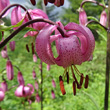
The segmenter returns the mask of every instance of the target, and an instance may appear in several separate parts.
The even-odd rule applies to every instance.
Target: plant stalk
[[[104,106],[104,110],[108,110],[109,94],[109,84],[110,70],[110,0],[109,0],[108,5],[109,3],[108,12],[108,25],[107,38],[107,47],[106,60],[106,71],[105,78],[106,76],[105,83],[105,93]]]
[[[40,63],[40,67],[41,79],[41,110],[43,110],[43,71],[42,64],[42,60]]]

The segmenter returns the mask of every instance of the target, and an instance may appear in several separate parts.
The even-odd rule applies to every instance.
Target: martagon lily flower
[[[62,66],[65,70],[62,78],[62,76],[59,77],[61,91],[63,95],[66,93],[64,87],[63,81],[63,77],[67,76],[68,81],[69,79],[68,75],[69,73],[69,67],[71,68],[72,74],[74,80],[73,81],[74,83],[73,84],[74,96],[76,90],[74,90],[75,88],[75,84],[77,84],[77,88],[80,89],[82,85],[84,77],[85,79],[85,88],[89,87],[88,86],[88,75],[86,75],[86,77],[81,73],[79,71],[76,67],[75,65],[81,65],[83,62],[88,61],[88,60],[91,56],[95,47],[95,42],[94,37],[91,31],[86,27],[82,25],[77,25],[79,24],[73,23],[74,22],[68,24],[64,27],[61,23],[62,22],[57,22],[57,24],[61,27],[64,32],[65,37],[61,37],[63,36],[57,31],[56,32],[57,26],[55,25],[49,25],[43,28],[39,33],[36,39],[36,51],[40,59],[47,64],[52,65],[57,64],[58,66]],[[52,51],[51,44],[54,40],[56,44],[57,54],[58,52],[58,56],[59,57],[55,58]],[[74,73],[76,72],[80,77],[80,84],[77,80]],[[50,36],[55,29],[55,32],[56,30],[55,35]],[[68,30],[70,31],[67,31]]]

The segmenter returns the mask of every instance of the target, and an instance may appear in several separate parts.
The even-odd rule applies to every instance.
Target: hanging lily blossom
[[[11,41],[10,43],[10,47],[11,51],[14,51],[15,49],[15,41]]]
[[[82,8],[80,8],[79,11],[79,22],[81,25],[85,25],[87,22],[87,16],[85,10]]]
[[[2,89],[1,87],[0,90],[0,101],[4,101],[3,100],[5,96],[5,94],[3,90]]]
[[[21,72],[19,70],[18,73],[17,78],[19,85],[24,85],[25,84],[23,76]]]
[[[10,4],[9,0],[0,0],[0,13],[1,13],[3,9],[7,7],[9,4],[10,6]],[[4,17],[10,12],[8,11],[4,14],[5,15],[1,17]]]
[[[63,75],[65,76],[62,77],[61,75],[60,78],[59,77],[61,91],[63,95],[66,93],[64,87],[63,81],[63,77],[64,77],[65,80],[65,77],[68,71],[68,75],[69,73],[69,67],[70,67],[72,72],[73,78],[76,84],[78,89],[82,88],[81,87],[81,86],[78,82],[75,76],[75,72],[76,73],[81,77],[82,77],[80,72],[79,71],[76,67],[75,65],[81,65],[83,62],[88,61],[88,60],[91,56],[94,50],[95,46],[95,42],[94,37],[91,31],[86,27],[82,25],[79,25],[75,23],[70,23],[63,27],[59,21],[58,25],[61,26],[62,29],[65,30],[64,33],[65,37],[62,37],[56,30],[57,26],[56,25],[50,26],[50,25],[43,28],[42,31],[40,31],[36,39],[36,51],[40,59],[47,64],[51,65],[56,64],[59,66],[61,66],[66,69],[65,70]],[[58,56],[59,57],[55,58],[52,51],[51,44],[54,40],[56,44],[57,54],[58,52]],[[54,30],[55,30],[55,35],[50,36]],[[66,30],[70,30],[68,31],[66,33]],[[69,83],[69,79],[68,77],[68,81]]]
[[[14,77],[14,73],[13,66],[10,60],[8,58],[6,65],[7,78],[10,80],[12,80]]]
[[[36,54],[33,54],[33,61],[36,62],[37,62],[37,58]]]
[[[17,88],[15,92],[15,96],[20,97],[24,97],[31,96],[33,94],[34,90],[34,89],[33,85],[29,84],[26,85],[28,86],[21,85]]]
[[[5,81],[1,83],[1,87],[4,92],[8,91],[8,86],[6,82],[7,81]]]
[[[107,14],[105,10],[103,10],[101,14],[100,21],[100,23],[104,26],[108,25],[107,24]]]

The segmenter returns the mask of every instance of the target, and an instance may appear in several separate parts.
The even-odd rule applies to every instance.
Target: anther
[[[86,75],[85,80],[85,82],[84,87],[87,88],[88,88],[89,79],[88,75]]]
[[[66,93],[65,88],[64,90],[64,86],[62,76],[59,76],[60,86],[61,91],[64,96]]]
[[[73,94],[76,95],[76,83],[77,82],[73,81]]]
[[[66,72],[67,80],[68,85],[69,83],[69,74],[70,73]]]
[[[84,76],[85,75],[81,74],[80,82],[80,86],[82,86],[83,82]]]

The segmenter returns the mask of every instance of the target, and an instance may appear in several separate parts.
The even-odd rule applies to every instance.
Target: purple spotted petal
[[[92,54],[95,47],[95,42],[94,37],[91,31],[86,27],[82,25],[79,25],[75,23],[70,23],[66,25],[65,28],[67,30],[72,30],[80,32],[80,33],[84,35],[81,37],[80,35],[79,39],[81,40],[82,39],[85,41],[80,43],[85,43],[85,42],[88,44],[84,45],[86,44],[81,44],[86,46],[84,47],[83,45],[82,50],[83,48],[82,52],[83,62],[88,60]],[[86,49],[87,50],[84,49],[85,47]],[[84,39],[86,38],[86,40]],[[85,35],[85,38],[84,37]]]
[[[57,48],[59,51],[59,55],[56,59],[56,64],[60,66],[63,66],[64,68],[73,65],[71,64],[76,64],[80,65],[82,63],[82,59],[80,45],[78,39],[75,35],[72,35],[72,36],[65,38],[67,37],[63,38],[62,37],[57,40]]]
[[[53,31],[56,27],[57,26],[49,26],[51,25],[44,27],[39,33],[36,39],[36,51],[40,59],[44,62],[51,65],[51,64],[55,64],[55,62],[52,52],[50,40],[50,36]]]

